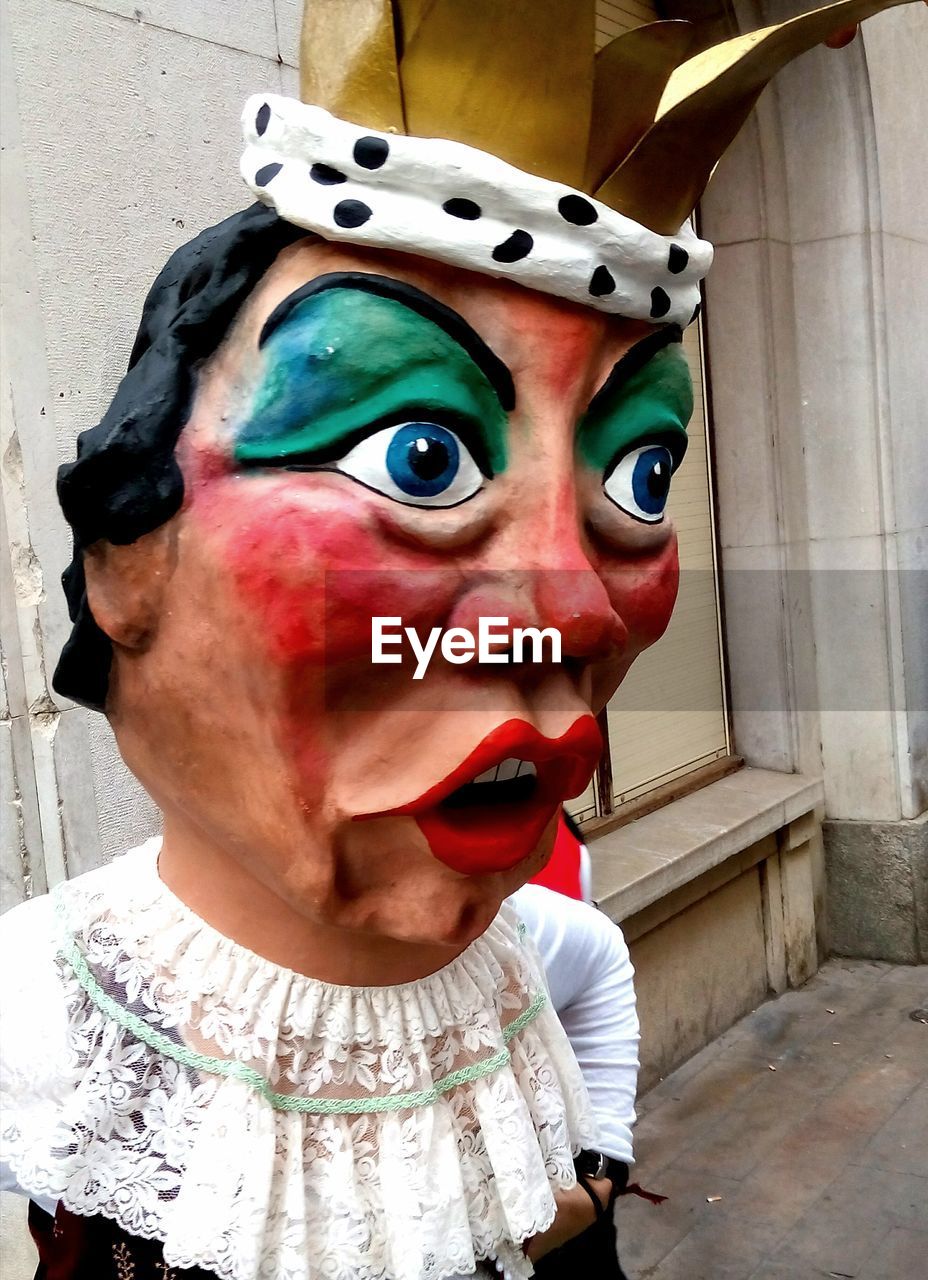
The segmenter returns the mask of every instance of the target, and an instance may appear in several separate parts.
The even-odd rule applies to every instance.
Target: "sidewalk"
[[[928,1007],[928,969],[832,959],[806,986],[763,1005],[641,1099],[635,1176],[646,1188],[671,1197],[659,1208],[631,1196],[619,1205],[620,1255],[631,1280],[917,1280],[928,1277],[928,1025],[909,1016]]]

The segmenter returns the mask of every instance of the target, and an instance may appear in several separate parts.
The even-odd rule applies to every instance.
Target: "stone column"
[[[922,125],[928,105],[923,73],[928,50],[928,14],[915,4],[888,11],[865,24],[853,45],[841,51],[815,50],[784,71],[762,99],[751,123],[725,160],[703,204],[703,230],[718,248],[707,288],[707,322],[735,747],[751,764],[823,774],[826,798],[825,839],[830,947],[840,953],[907,962],[928,961],[928,486],[928,383],[919,317],[928,313],[928,151]],[[738,7],[746,27],[779,20],[801,7],[793,1]]]

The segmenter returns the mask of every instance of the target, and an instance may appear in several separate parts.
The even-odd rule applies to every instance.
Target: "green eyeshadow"
[[[659,437],[669,446],[677,464],[681,459],[686,446],[686,428],[693,411],[693,393],[691,375],[681,344],[676,342],[662,348],[610,394],[597,396],[578,427],[577,443],[581,457],[592,467],[605,472],[616,457],[641,441]]]
[[[306,462],[335,455],[342,440],[348,444],[369,425],[410,420],[434,420],[452,427],[464,421],[479,433],[493,474],[505,469],[507,416],[490,381],[466,351],[441,327],[395,299],[344,286],[309,295],[292,308],[264,344],[265,370],[246,417],[235,432],[234,458],[241,463],[286,465],[289,458]]]

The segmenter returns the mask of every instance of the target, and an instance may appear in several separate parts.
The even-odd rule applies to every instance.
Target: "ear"
[[[146,648],[156,633],[166,590],[176,564],[176,518],[127,545],[118,545],[100,540],[84,551],[84,567],[89,607],[96,623],[115,645],[131,649]]]

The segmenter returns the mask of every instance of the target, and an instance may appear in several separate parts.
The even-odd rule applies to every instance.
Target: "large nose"
[[[527,563],[528,590],[533,602],[538,626],[555,628],[561,633],[562,653],[565,658],[584,659],[602,658],[625,645],[627,629],[616,611],[596,564],[594,551],[585,530],[571,467],[569,475],[536,490],[535,501],[526,512],[528,548]]]
[[[561,634],[562,654],[566,657],[591,659],[605,656],[625,643],[627,631],[613,607],[604,583],[588,560],[578,561],[569,567],[562,566],[561,557],[557,557],[558,563],[550,568],[544,567],[533,571],[532,582],[538,626],[556,628]]]
[[[628,631],[616,611],[584,540],[573,493],[551,509],[522,513],[496,541],[489,561],[470,583],[453,610],[449,624],[474,629],[480,616],[505,616],[513,627],[555,628],[561,635],[561,657],[585,660],[603,658],[624,646]]]

